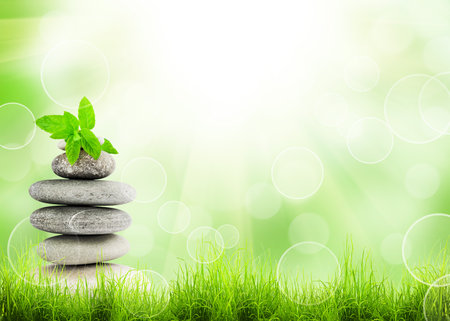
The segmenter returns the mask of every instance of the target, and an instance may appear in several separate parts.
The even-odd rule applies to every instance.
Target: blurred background
[[[97,114],[96,134],[110,139],[118,150],[116,171],[109,179],[127,182],[137,188],[137,201],[120,207],[133,217],[132,227],[122,233],[131,243],[130,253],[116,262],[132,266],[146,265],[168,278],[174,278],[177,260],[191,260],[190,243],[202,229],[222,236],[225,251],[241,248],[253,249],[255,256],[269,257],[275,264],[290,246],[303,241],[315,241],[328,247],[339,259],[350,236],[357,250],[368,249],[373,256],[377,270],[397,281],[408,262],[421,262],[448,243],[449,217],[441,214],[417,223],[405,242],[408,248],[402,261],[402,240],[410,225],[431,213],[450,213],[450,135],[450,2],[443,0],[252,1],[156,1],[47,1],[1,0],[0,7],[0,237],[2,251],[15,242],[10,233],[16,225],[18,234],[27,232],[20,222],[42,205],[29,197],[28,187],[37,180],[56,178],[51,169],[52,159],[61,152],[47,133],[35,128],[34,120],[46,114],[62,114],[64,110],[75,112],[81,97],[88,96]],[[314,269],[324,268],[319,259],[309,266]]]

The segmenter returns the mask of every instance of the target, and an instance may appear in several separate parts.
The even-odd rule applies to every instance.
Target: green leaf
[[[70,164],[72,165],[78,160],[80,152],[81,146],[81,140],[75,140],[73,135],[67,139],[65,150],[66,150],[66,155]]]
[[[54,139],[62,139],[67,140],[73,133],[72,129],[70,128],[66,128],[64,129],[59,131],[52,134],[50,137]]]
[[[84,150],[95,159],[98,159],[100,156],[102,148],[98,139],[90,130],[86,128],[82,128],[81,131],[81,145]]]
[[[81,128],[93,129],[95,125],[95,115],[93,107],[89,100],[85,97],[83,97],[83,98],[80,102],[78,112],[78,116]]]
[[[71,134],[74,134],[74,132],[78,131],[79,126],[79,122],[76,116],[75,116],[69,112],[65,111],[63,116],[64,118],[64,123],[65,123],[67,128],[70,129],[71,129]]]
[[[52,134],[57,132],[60,131],[65,128],[64,116],[60,115],[50,115],[48,116],[44,116],[36,120],[36,125],[43,130],[47,132]]]
[[[104,139],[104,142],[102,146],[101,145],[102,150],[110,154],[118,154],[118,151],[115,149],[110,141],[106,139]]]
[[[81,137],[78,131],[76,131],[73,136],[75,141],[77,141],[81,140]]]

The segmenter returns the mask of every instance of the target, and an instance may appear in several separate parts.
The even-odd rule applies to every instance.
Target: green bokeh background
[[[64,109],[49,98],[41,84],[41,67],[47,53],[62,41],[80,40],[93,43],[105,56],[111,71],[106,93],[94,104],[97,114],[96,133],[109,138],[118,149],[117,168],[111,179],[120,181],[127,162],[138,157],[152,157],[162,164],[167,174],[167,187],[161,197],[150,203],[133,203],[122,206],[134,219],[132,232],[125,234],[136,251],[116,261],[130,265],[145,264],[168,277],[172,277],[176,258],[189,259],[186,249],[187,235],[198,226],[207,225],[217,228],[223,224],[234,224],[240,232],[240,246],[252,248],[256,255],[271,255],[275,262],[291,244],[288,233],[289,227],[295,217],[304,213],[315,213],[324,219],[329,229],[327,244],[339,258],[349,235],[358,249],[369,248],[378,268],[396,280],[404,268],[401,263],[392,265],[384,260],[380,248],[384,238],[395,233],[403,234],[414,221],[430,213],[450,213],[449,135],[427,144],[409,144],[395,136],[393,150],[386,160],[374,165],[363,164],[352,157],[339,130],[321,125],[314,116],[315,103],[324,93],[334,92],[344,96],[350,112],[359,116],[384,118],[383,108],[386,95],[395,82],[405,76],[417,73],[433,74],[450,70],[450,4],[446,1],[348,1],[337,3],[320,2],[314,9],[306,2],[283,1],[279,2],[183,2],[141,1],[75,2],[4,0],[0,2],[0,104],[15,102],[28,106],[36,118],[46,114],[61,114]],[[8,238],[15,225],[42,205],[28,197],[28,188],[34,181],[56,178],[49,165],[59,151],[46,133],[38,130],[31,143],[17,151],[0,148],[0,239],[2,251],[6,252]],[[324,181],[318,192],[305,200],[292,200],[279,195],[283,203],[277,214],[266,220],[252,218],[246,207],[246,192],[256,183],[272,184],[270,170],[276,156],[289,146],[305,146],[317,154],[324,164]],[[343,76],[346,64],[353,56],[370,56],[379,66],[379,79],[375,87],[367,92],[357,92],[348,87]],[[440,184],[435,194],[425,199],[416,198],[406,190],[405,177],[409,167],[422,162],[433,166],[439,174]],[[157,225],[156,214],[161,205],[170,200],[182,200],[192,211],[192,220],[186,231],[176,235],[166,233]],[[33,130],[26,113],[6,114],[0,108],[0,136],[3,143],[22,144]],[[74,95],[91,76],[64,74],[64,81],[72,83]],[[443,39],[444,45],[433,51],[426,46],[434,39]],[[400,247],[396,242],[390,249],[400,258]],[[140,177],[124,178],[132,183]]]

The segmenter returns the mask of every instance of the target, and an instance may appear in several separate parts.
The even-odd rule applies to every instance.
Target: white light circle
[[[441,134],[450,135],[450,93],[449,89],[450,83],[450,72],[442,72],[428,79],[421,88],[419,96],[419,110],[422,120],[431,128]]]
[[[75,40],[61,42],[50,50],[45,57],[42,63],[41,70],[41,82],[44,90],[48,97],[56,104],[64,108],[71,109],[77,108],[82,97],[87,96],[93,104],[100,100],[105,93],[109,84],[110,78],[109,64],[104,54],[96,47],[92,44],[88,42]]]
[[[281,198],[277,190],[271,184],[263,183],[258,183],[250,187],[246,194],[245,205],[246,211],[253,217],[259,219],[268,219],[274,216],[280,209],[282,202]]]
[[[347,116],[343,123],[341,124],[336,128],[339,135],[345,138],[348,136],[349,130],[354,123],[362,118],[362,117],[352,112],[348,112]]]
[[[403,238],[402,245],[402,259],[405,266],[414,279],[426,285],[433,286],[434,279],[450,273],[450,266],[445,264],[450,261],[450,251],[448,250],[450,243],[450,234],[447,232],[450,231],[450,215],[441,213],[435,213],[424,216],[413,223],[408,229]],[[419,271],[426,271],[427,275],[419,275]],[[411,247],[411,252],[409,256],[407,246]],[[439,286],[448,286],[450,283],[447,283]],[[441,270],[444,265],[444,271]]]
[[[336,281],[340,279],[341,269],[339,262],[335,254],[326,246],[316,242],[308,241],[298,243],[292,246],[285,251],[278,262],[276,271],[278,284],[282,293],[291,300],[296,303],[303,305],[317,305],[329,299],[334,293],[337,282]]]
[[[322,162],[318,156],[312,151],[304,147],[290,147],[281,152],[275,159],[272,166],[271,173],[272,181],[276,189],[284,196],[291,199],[305,199],[315,194],[321,186],[324,178],[324,170]]]
[[[220,232],[213,228],[208,226],[200,226],[192,231],[189,235],[187,241],[187,250],[190,257],[197,262],[203,264],[208,264],[213,262],[220,258],[224,250],[224,241]]]
[[[401,22],[403,16],[396,13],[389,13],[377,19],[371,30],[371,38],[378,50],[388,54],[399,54],[408,48],[414,38],[414,35],[412,29],[409,24]]]
[[[8,182],[18,182],[25,179],[30,172],[32,165],[32,161],[30,156],[27,150],[23,149],[24,150],[18,150],[13,152],[5,150],[0,150],[0,168],[4,170],[0,170],[0,180],[4,180]]]
[[[399,233],[393,233],[386,236],[382,241],[380,245],[380,252],[383,259],[388,263],[394,265],[403,264],[402,257],[402,248],[403,234]],[[409,257],[411,252],[410,246],[406,246],[406,256]]]
[[[12,269],[17,276],[27,283],[37,286],[50,286],[62,283],[64,279],[53,273],[48,273],[54,265],[46,261],[39,256],[38,252],[42,251],[41,245],[43,241],[50,237],[54,236],[53,234],[39,230],[33,227],[30,222],[30,218],[28,217],[23,219],[14,227],[9,236],[7,246],[7,256]],[[58,257],[64,257],[64,255],[55,255]],[[23,270],[24,267],[29,270]],[[65,276],[70,274],[64,273]]]
[[[224,224],[217,229],[220,234],[222,237],[224,244],[224,248],[226,249],[230,249],[235,247],[238,243],[240,238],[240,234],[239,231],[236,226],[235,226],[231,224]],[[220,239],[215,241],[220,242]]]
[[[342,95],[335,93],[327,93],[319,98],[315,105],[314,112],[315,116],[319,123],[325,126],[330,127],[337,127],[345,121],[347,115],[348,109],[348,103]]]
[[[431,142],[441,137],[442,133],[433,129],[425,123],[421,115],[419,104],[421,91],[424,85],[432,77],[424,74],[413,74],[402,78],[395,82],[386,95],[384,103],[384,114],[387,122],[395,135],[399,138],[409,143],[418,144],[423,144]]]
[[[73,22],[68,15],[61,11],[55,10],[56,11],[51,11],[42,16],[39,26],[41,38],[50,43],[54,43],[62,41],[71,34],[70,28],[73,27]]]
[[[320,216],[316,214],[312,213],[305,213],[299,215],[293,219],[289,226],[288,232],[288,236],[291,244],[295,244],[304,241],[314,241],[322,244],[326,244],[329,239],[329,227],[327,222]]]
[[[89,210],[83,210],[74,214],[70,219],[68,223],[68,226],[72,233],[77,234],[81,232],[82,231],[83,223],[83,214],[88,214],[89,216]]]
[[[34,138],[36,131],[36,120],[34,115],[29,108],[22,104],[14,102],[10,102],[0,106],[0,147],[9,150],[18,150],[28,145]]]
[[[138,319],[152,319],[162,313],[167,307],[170,301],[170,286],[167,280],[158,272],[151,270],[133,270],[128,272],[125,276],[118,280],[126,289],[126,291],[119,291],[120,303]],[[132,296],[126,294],[131,292],[132,293],[139,293],[141,300],[137,300]],[[143,311],[139,309],[143,307]]]
[[[134,201],[141,203],[148,203],[156,201],[165,191],[167,184],[167,175],[163,166],[155,159],[148,157],[140,157],[132,160],[127,163],[122,171],[121,180],[129,184],[135,188],[137,193],[136,200]]]
[[[191,228],[195,228],[201,226],[212,226],[213,222],[212,216],[210,212],[206,210],[202,207],[193,205],[189,207],[191,212],[191,217],[190,224],[189,224]],[[190,233],[189,229],[188,229],[183,232],[184,235],[188,236]]]
[[[424,62],[427,68],[434,73],[437,73],[446,70],[450,70],[450,56],[449,58],[450,50],[450,37],[446,36],[432,39],[426,44],[423,52],[423,56]]]
[[[355,122],[349,129],[347,139],[347,146],[349,151],[353,158],[362,163],[369,164],[375,164],[384,160],[388,157],[392,150],[394,142],[394,138],[390,128],[383,120],[373,117],[366,117]]]
[[[365,92],[369,91],[374,88],[377,84],[379,79],[379,73],[380,73],[378,65],[372,58],[365,56],[355,56],[347,63],[344,72],[344,76],[345,82],[348,87],[354,91],[359,92]]]
[[[450,320],[450,287],[448,284],[450,284],[450,273],[437,279],[428,289],[424,297],[423,302],[423,311],[426,321],[439,321]],[[443,286],[441,284],[446,284],[448,285]]]
[[[134,223],[130,227],[125,230],[120,232],[123,237],[127,239],[130,245],[130,249],[127,254],[133,257],[140,258],[145,256],[150,253],[153,248],[155,244],[155,240],[153,232],[146,225]]]
[[[428,164],[415,164],[409,168],[406,174],[405,179],[405,187],[409,194],[416,198],[421,199],[426,199],[432,197],[437,191],[440,185],[440,177],[439,173],[436,168]]]
[[[177,201],[168,201],[162,205],[158,211],[157,216],[158,223],[161,229],[168,233],[173,234],[177,234],[182,232],[186,230],[190,223],[191,217],[191,212],[188,206],[186,206],[183,202]]]

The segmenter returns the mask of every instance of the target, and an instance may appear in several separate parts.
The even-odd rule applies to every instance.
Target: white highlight
[[[439,173],[436,168],[428,164],[417,164],[410,167],[407,172],[405,178],[405,185],[406,189],[410,195],[419,199],[426,199],[432,197],[437,191],[440,185],[440,177]]]
[[[31,132],[32,132],[30,137],[24,144],[17,146],[13,147],[5,145],[5,143],[0,142],[0,147],[9,150],[17,150],[22,148],[28,145],[33,139],[35,135],[36,131],[36,121],[35,117],[33,113],[29,108],[22,104],[14,102],[10,102],[0,106],[0,114],[2,108],[6,108],[8,106],[17,106],[23,108],[30,114],[33,121],[33,128]],[[21,133],[24,129],[20,129]],[[13,119],[10,120],[13,121]]]
[[[320,97],[318,101],[316,102],[314,112],[316,119],[323,125],[329,127],[336,127],[342,124],[345,120],[347,116],[348,109],[348,105],[344,97],[337,93],[327,93]]]
[[[136,202],[143,203],[150,203],[155,201],[161,197],[165,190],[167,185],[167,175],[163,166],[156,160],[150,157],[139,157],[134,159],[133,159],[126,164],[122,172],[121,180],[128,183],[136,189],[137,193]]]
[[[224,243],[224,248],[226,249],[230,249],[235,247],[238,243],[240,238],[240,234],[239,231],[236,226],[235,226],[231,224],[224,224],[217,229],[222,236]],[[220,242],[220,240],[217,241]]]
[[[402,245],[402,259],[405,266],[413,278],[422,283],[431,286],[436,286],[432,283],[430,283],[423,280],[418,277],[412,270],[407,261],[408,256],[407,249],[406,249],[408,241],[408,237],[411,232],[417,225],[426,220],[431,219],[437,217],[441,217],[448,218],[450,221],[450,215],[441,213],[433,213],[435,214],[430,214],[423,217],[414,222],[408,229],[403,238]],[[441,286],[446,286],[450,285],[450,283],[447,283],[443,285],[438,285]]]
[[[281,152],[274,160],[271,171],[272,182],[279,193],[288,198],[295,199],[305,199],[315,194],[322,185],[324,177],[324,170],[322,162],[318,156],[314,152],[307,148],[303,147],[290,147]]]
[[[354,91],[359,92],[367,92],[374,88],[377,84],[379,79],[379,73],[380,73],[378,65],[372,58],[365,56],[356,56],[351,59],[347,64],[344,71],[344,78],[346,83],[348,87]]]
[[[200,226],[192,231],[189,235],[187,241],[187,249],[189,256],[197,262],[203,264],[208,264],[213,262],[220,258],[224,250],[224,241],[220,232],[213,228],[208,226]]]
[[[384,121],[374,117],[366,117],[368,118],[363,118],[354,123],[349,130],[347,138],[347,146],[352,157],[362,163],[369,164],[376,164],[386,159],[390,154],[393,148],[394,138],[389,126]]]
[[[86,96],[94,104],[100,100],[107,90],[110,80],[110,74],[109,65],[106,57],[99,49],[89,42],[76,40],[70,40],[61,42],[50,50],[46,55],[41,66],[41,82],[44,90],[48,97],[56,104],[67,109],[75,109],[83,96]]]
[[[329,227],[327,222],[320,216],[316,214],[312,213],[305,213],[299,215],[293,219],[289,226],[288,234],[291,244],[295,244],[302,241],[315,241],[322,244],[326,244],[329,239]]]
[[[283,254],[278,262],[276,271],[278,284],[283,294],[293,301],[302,305],[317,305],[329,299],[334,293],[334,289],[328,293],[328,295],[320,300],[313,302],[306,303],[302,301],[294,299],[291,297],[283,285],[282,277],[286,277],[285,272],[281,271],[284,265],[288,255],[309,255],[309,261],[304,261],[305,258],[299,256],[297,260],[303,268],[303,275],[305,275],[305,265],[308,263],[312,264],[311,268],[316,272],[326,268],[326,269],[330,268],[330,263],[331,261],[335,265],[335,269],[333,269],[333,276],[329,274],[327,275],[329,280],[318,279],[313,281],[322,285],[322,282],[332,281],[331,279],[337,272],[337,278],[340,279],[341,273],[341,267],[335,254],[326,246],[317,242],[308,241],[295,244],[288,248]],[[313,259],[315,255],[317,258],[317,254],[324,250],[330,260],[330,262],[321,262]],[[301,272],[294,268],[297,276]],[[311,252],[311,247],[316,247],[317,249]]]
[[[183,202],[177,201],[168,201],[162,205],[158,211],[157,216],[158,223],[161,229],[168,233],[173,234],[177,234],[182,232],[186,230],[189,225],[191,218],[191,212],[189,208]]]
[[[418,144],[425,144],[436,140],[442,136],[442,133],[433,129],[424,122],[421,115],[419,105],[420,97],[420,93],[425,83],[430,80],[430,76],[425,74],[411,74],[396,81],[386,95],[384,103],[384,112],[385,118],[393,133],[399,138],[409,143]]]
[[[247,191],[246,196],[245,204],[246,210],[252,217],[259,219],[268,219],[274,216],[279,210],[281,206],[282,202],[281,198],[278,192],[272,185],[264,183],[259,183],[254,185]]]
[[[450,284],[450,273],[437,279],[428,289],[425,294],[423,301],[423,311],[426,321],[444,321],[444,316],[447,320],[450,316],[449,307],[449,303],[448,299],[450,294],[450,288],[448,284]],[[427,301],[431,298],[429,298],[433,291],[437,291],[448,292],[445,294],[441,293],[438,296],[438,300],[442,303],[447,304],[447,307],[443,307],[440,305],[432,304],[432,306],[439,310],[439,315],[433,316],[427,307]],[[444,288],[436,285],[446,279],[448,279],[447,284]],[[446,314],[445,316],[441,314],[445,312]],[[429,318],[432,317],[432,319]]]

